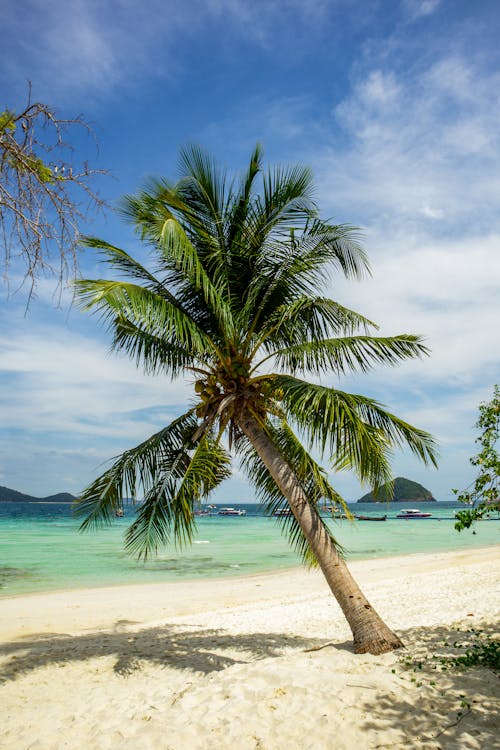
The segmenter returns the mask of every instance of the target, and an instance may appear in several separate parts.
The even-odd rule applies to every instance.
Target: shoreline
[[[122,583],[108,583],[98,586],[65,587],[4,595],[0,594],[0,606],[6,601],[49,595],[70,595],[76,592],[87,592],[107,590],[112,591],[116,589],[140,589],[144,587],[185,586],[192,584],[207,585],[214,584],[218,582],[236,582],[259,577],[267,577],[281,574],[285,575],[291,571],[308,570],[304,565],[299,563],[281,568],[277,568],[254,572],[214,576],[203,578],[198,577],[173,579],[161,581]],[[431,552],[410,552],[406,554],[390,554],[382,556],[346,559],[349,569],[359,564],[377,561],[384,561],[405,560],[409,558],[415,558],[444,555],[458,555],[471,554],[475,552],[499,550],[500,556],[500,545],[494,545],[490,543],[458,550],[443,550]],[[314,569],[310,572],[314,573]]]
[[[476,750],[494,746],[499,733],[494,712],[499,680],[491,670],[475,668],[462,673],[432,671],[425,661],[417,679],[404,660],[452,652],[454,641],[472,627],[490,634],[498,633],[500,590],[499,547],[354,560],[349,567],[367,597],[389,626],[401,635],[407,649],[377,656],[353,654],[349,628],[320,571],[296,568],[236,578],[157,583],[52,592],[7,598],[0,601],[0,700],[2,704],[2,750],[60,750],[62,739],[73,750],[138,750],[284,750],[341,750],[386,748],[394,750]]]
[[[308,570],[306,566],[299,562],[296,564],[281,568],[276,568],[253,572],[213,576],[202,578],[198,577],[173,579],[161,581],[118,583],[108,583],[101,585],[66,587],[13,594],[0,595],[0,603],[10,600],[55,594],[71,594],[75,592],[87,592],[120,589],[140,589],[144,587],[185,586],[190,584],[209,585],[213,583],[230,581],[242,582],[248,579],[269,577],[283,575],[293,571]],[[485,542],[484,546],[479,545],[470,548],[419,552],[409,552],[405,554],[388,554],[383,556],[361,557],[345,560],[349,568],[358,564],[379,561],[407,560],[409,558],[433,557],[443,555],[467,555],[476,552],[497,550],[500,557],[500,546]],[[310,570],[314,575],[314,569]]]
[[[102,613],[111,613],[117,604],[127,607],[126,600],[131,600],[134,607],[140,602],[152,616],[158,605],[156,596],[162,595],[169,600],[169,614],[174,617],[194,614],[205,611],[208,605],[221,606],[238,606],[267,597],[270,591],[279,590],[279,598],[300,596],[304,586],[308,595],[333,597],[321,571],[299,565],[286,568],[242,575],[201,579],[197,578],[171,581],[117,584],[80,588],[69,588],[13,595],[0,598],[0,607],[4,616],[0,619],[0,641],[4,636],[10,615],[19,620],[37,616],[33,613],[48,608],[56,612],[58,607],[66,609],[79,608],[84,604],[95,603],[100,605]],[[419,552],[403,555],[358,559],[348,562],[349,569],[358,582],[364,581],[364,585],[386,580],[389,572],[395,579],[410,575],[416,570],[420,575],[435,573],[438,565],[454,568],[465,561],[469,564],[479,564],[500,559],[500,546],[489,546],[471,549],[426,553]],[[78,622],[79,614],[73,619]],[[93,616],[99,615],[95,610]]]

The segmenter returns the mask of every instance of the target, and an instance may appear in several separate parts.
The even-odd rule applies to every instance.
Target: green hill
[[[71,493],[60,493],[41,498],[33,496],[2,486],[0,486],[0,502],[73,502],[77,499]]]
[[[386,484],[380,488],[376,498],[371,491],[356,501],[361,503],[376,502],[385,502],[389,501],[398,502],[423,502],[436,501],[431,492],[416,482],[402,477],[398,477],[394,481],[392,498],[390,492],[390,485]]]

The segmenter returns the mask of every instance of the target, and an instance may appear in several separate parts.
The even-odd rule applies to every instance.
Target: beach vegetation
[[[500,671],[500,640],[497,633],[492,632],[480,627],[469,627],[467,628],[457,628],[448,639],[443,641],[440,648],[440,653],[422,654],[418,656],[406,654],[400,662],[406,669],[418,673],[424,669],[440,672],[446,672],[450,670],[461,670],[469,668],[482,667],[496,671]],[[428,683],[435,684],[435,680]]]
[[[408,447],[424,464],[436,465],[435,443],[428,433],[405,422],[372,398],[342,390],[328,383],[346,374],[399,363],[428,353],[418,335],[378,336],[375,323],[324,294],[333,273],[354,280],[369,272],[369,264],[355,227],[322,220],[313,197],[312,171],[302,166],[263,168],[261,146],[256,147],[241,178],[231,181],[211,156],[195,145],[180,151],[180,180],[151,179],[141,191],[122,200],[122,212],[151,253],[151,263],[142,264],[123,249],[99,238],[86,237],[85,245],[96,250],[115,278],[78,279],[75,292],[83,308],[100,314],[110,330],[114,349],[128,354],[145,372],[171,378],[186,376],[192,383],[192,401],[187,411],[136,447],[126,451],[82,493],[75,507],[85,530],[111,521],[124,496],[140,500],[137,514],[126,535],[127,550],[145,559],[171,540],[183,545],[191,541],[195,525],[194,507],[229,476],[234,456],[251,482],[261,503],[270,514],[287,503],[293,513],[276,518],[304,561],[320,567],[351,628],[356,652],[381,653],[402,646],[401,639],[382,621],[349,572],[341,546],[320,513],[320,501],[346,505],[330,482],[325,460],[334,471],[353,470],[361,481],[375,488],[392,479],[390,460],[394,449]]]
[[[456,513],[455,529],[459,532],[472,526],[475,522],[500,513],[500,457],[498,451],[498,445],[500,434],[500,387],[495,384],[491,400],[479,404],[479,417],[475,425],[481,432],[475,441],[481,448],[478,454],[469,459],[472,466],[477,467],[477,475],[472,485],[464,490],[452,489],[458,501],[470,507]]]

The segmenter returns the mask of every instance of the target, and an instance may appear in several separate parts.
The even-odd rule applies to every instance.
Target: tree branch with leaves
[[[32,102],[30,85],[27,101],[23,111],[0,110],[0,235],[4,247],[3,262],[3,274],[7,280],[18,258],[21,262],[23,283],[29,283],[29,296],[33,294],[38,280],[45,275],[55,276],[60,284],[66,279],[75,275],[78,263],[79,224],[88,217],[91,210],[104,207],[105,203],[94,187],[96,177],[106,174],[106,170],[92,168],[87,162],[79,163],[75,157],[76,150],[69,138],[77,130],[84,130],[95,140],[93,130],[81,115],[68,119],[61,119],[54,109],[42,102]]]
[[[471,488],[460,491],[456,489],[452,490],[457,496],[457,500],[471,507],[457,513],[455,527],[458,532],[469,527],[476,521],[489,516],[494,512],[500,512],[500,458],[498,454],[497,446],[500,435],[500,386],[495,385],[492,399],[479,405],[480,416],[475,426],[483,431],[475,442],[481,446],[480,452],[469,459],[472,466],[479,467],[477,476]]]

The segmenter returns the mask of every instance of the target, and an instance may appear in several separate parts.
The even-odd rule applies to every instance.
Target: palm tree
[[[86,245],[98,249],[108,265],[129,280],[78,280],[76,292],[83,307],[102,313],[112,332],[114,349],[126,351],[146,372],[173,377],[184,375],[193,379],[194,399],[186,413],[136,447],[124,453],[82,493],[77,506],[83,529],[109,522],[125,496],[136,498],[140,489],[143,500],[125,538],[127,550],[145,558],[171,539],[181,544],[191,541],[194,527],[193,507],[230,474],[230,452],[236,455],[269,513],[287,502],[293,514],[279,519],[304,561],[319,565],[351,628],[356,652],[381,653],[403,645],[366,599],[347,568],[341,548],[319,514],[319,500],[342,502],[310,450],[314,444],[331,459],[334,470],[353,469],[362,481],[376,487],[391,478],[389,460],[393,448],[407,445],[423,462],[435,464],[435,448],[430,435],[402,421],[373,400],[301,378],[330,371],[337,375],[401,361],[427,352],[418,336],[377,337],[369,333],[376,327],[370,320],[320,294],[331,270],[356,278],[368,270],[368,262],[352,227],[321,221],[312,194],[311,170],[300,166],[263,170],[261,148],[257,145],[242,179],[230,182],[211,157],[196,146],[181,150],[179,182],[151,180],[138,195],[124,198],[122,210],[155,256],[151,270],[117,247],[96,238],[86,238]]]

